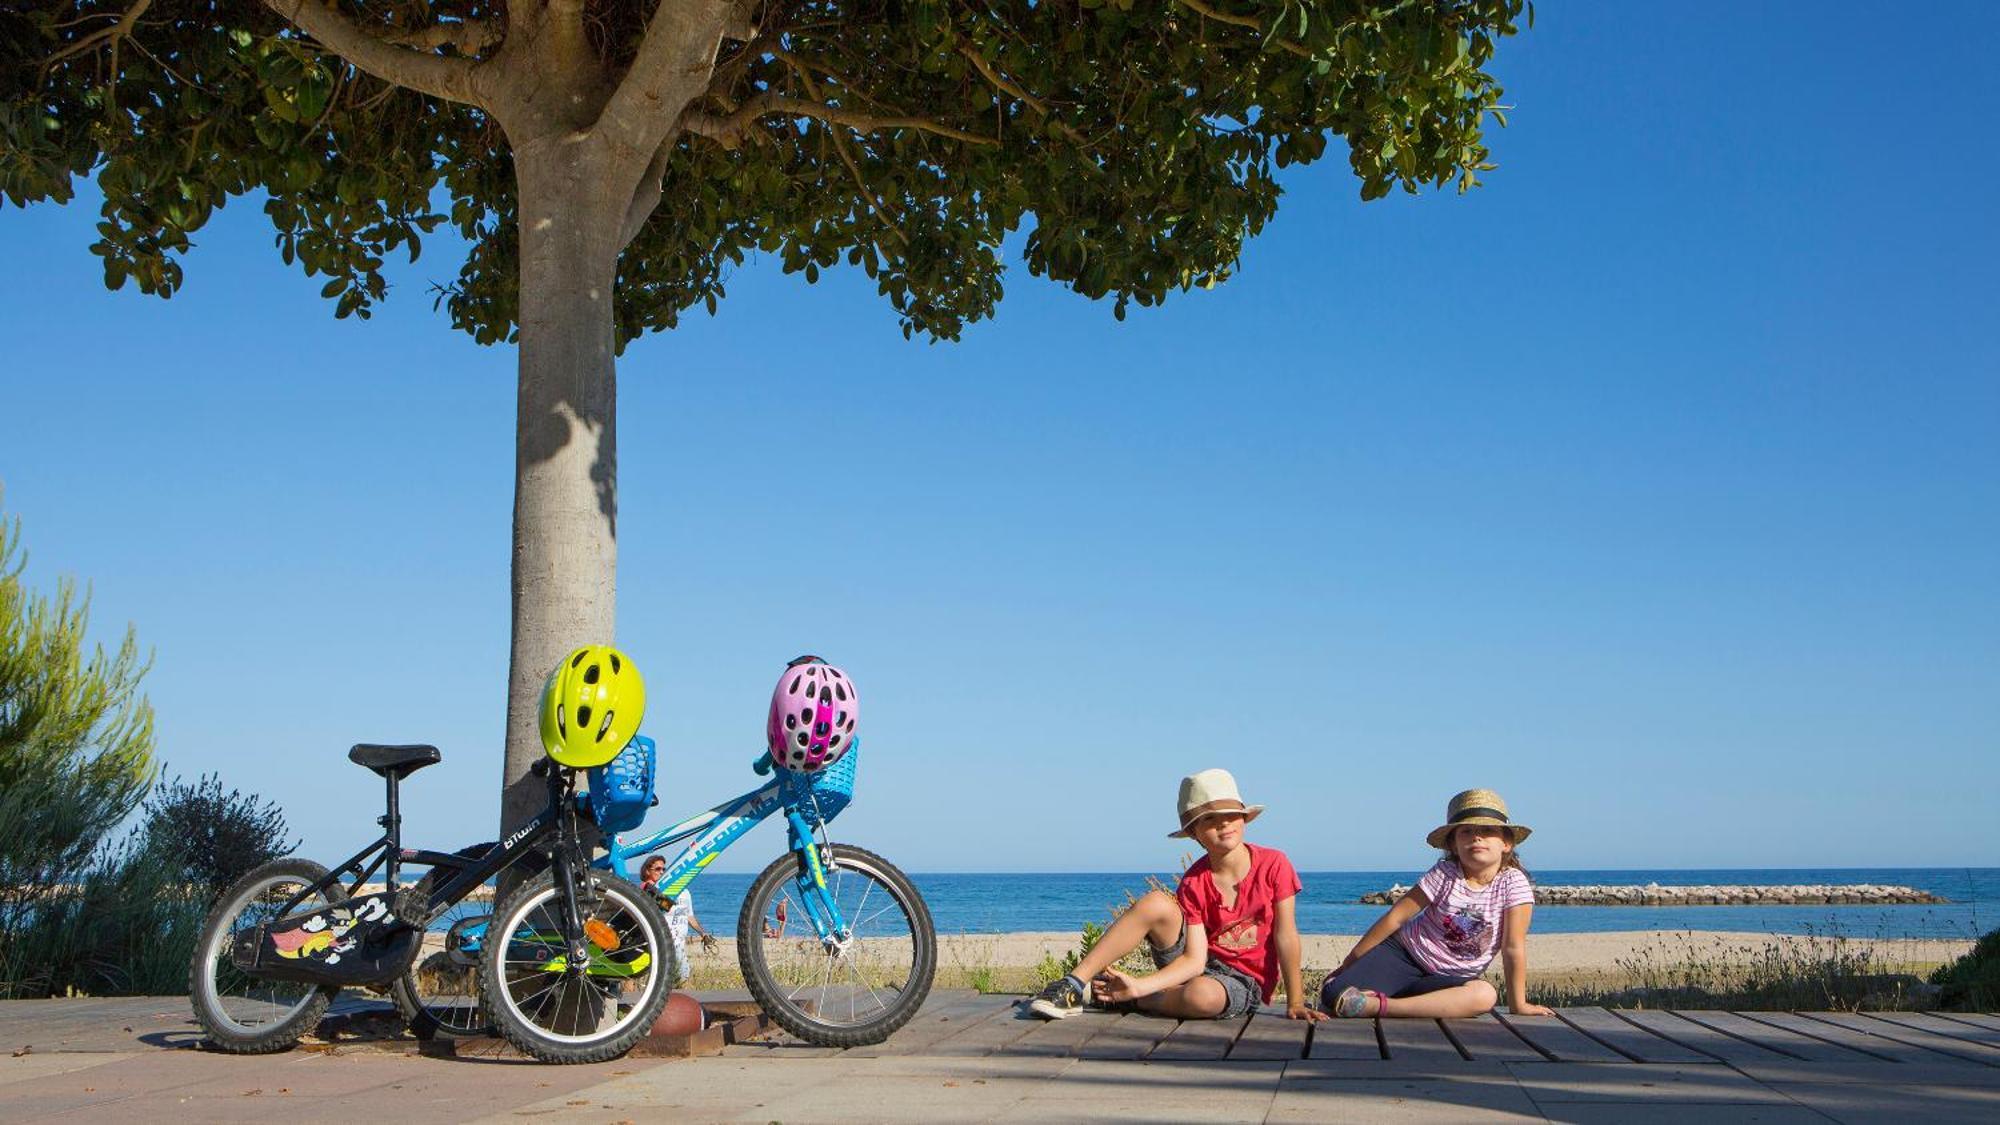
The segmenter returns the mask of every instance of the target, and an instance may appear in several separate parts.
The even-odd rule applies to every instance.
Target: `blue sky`
[[[1014,271],[999,315],[954,345],[907,344],[866,280],[837,270],[812,287],[763,261],[738,271],[719,315],[634,344],[622,361],[619,638],[654,686],[647,726],[667,751],[661,810],[693,811],[747,787],[770,682],[787,657],[811,649],[847,666],[866,697],[860,797],[835,832],[918,870],[1168,870],[1186,847],[1164,838],[1181,774],[1224,764],[1270,812],[1251,832],[1309,869],[1416,869],[1448,795],[1471,784],[1498,787],[1537,834],[1524,854],[1540,867],[2000,864],[1990,799],[2000,775],[2000,366],[1993,350],[1996,228],[1982,8],[1960,3],[1885,22],[1879,7],[1549,5],[1495,65],[1515,107],[1483,190],[1361,204],[1341,158],[1290,174],[1283,206],[1230,284],[1128,318]],[[0,212],[0,506],[21,519],[37,587],[70,573],[92,585],[95,632],[113,643],[128,620],[157,658],[147,684],[170,770],[208,772],[279,802],[313,854],[330,861],[366,839],[381,794],[343,754],[353,741],[433,741],[446,760],[405,787],[410,840],[449,847],[489,837],[496,813],[507,645],[514,355],[452,333],[426,290],[455,271],[454,246],[435,239],[372,322],[336,322],[316,283],[281,265],[255,201],[237,201],[204,230],[172,302],[107,291],[89,253],[94,203]],[[835,533],[801,542],[780,517],[799,467],[786,452],[800,393],[824,403],[830,435],[810,470],[844,513]],[[780,845],[768,826],[734,848],[724,868],[760,868]]]

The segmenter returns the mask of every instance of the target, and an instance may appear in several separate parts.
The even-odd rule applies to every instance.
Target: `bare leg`
[[[1476,1016],[1491,1010],[1497,1002],[1497,990],[1485,980],[1475,980],[1457,986],[1415,996],[1389,999],[1383,1002],[1383,1008],[1378,1014],[1384,1017],[1457,1018]]]
[[[1137,1003],[1140,1009],[1147,1012],[1179,1019],[1210,1019],[1222,1014],[1228,1002],[1227,993],[1219,982],[1209,976],[1202,976],[1177,987],[1168,989],[1140,998]]]
[[[1177,899],[1158,890],[1149,892],[1115,920],[1111,926],[1073,970],[1072,975],[1086,984],[1118,960],[1149,939],[1157,946],[1169,946],[1179,938],[1183,922]]]

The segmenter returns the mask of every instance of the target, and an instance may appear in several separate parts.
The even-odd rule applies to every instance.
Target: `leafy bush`
[[[218,777],[210,773],[191,783],[178,779],[158,789],[147,805],[142,845],[158,854],[164,863],[175,869],[175,881],[190,883],[212,898],[254,867],[289,854],[299,842],[287,840],[288,826],[280,809],[274,804],[233,789],[224,794]]]
[[[1931,983],[1940,986],[1939,1003],[1941,1007],[1963,1011],[2000,1011],[2000,928],[1981,936],[1971,951],[1953,963],[1940,968],[1930,977]]]

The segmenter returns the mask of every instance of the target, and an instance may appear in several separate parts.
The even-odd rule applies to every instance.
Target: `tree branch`
[[[325,0],[264,0],[266,6],[362,71],[383,80],[445,100],[482,106],[472,87],[473,60],[436,55],[396,45],[359,26]]]
[[[599,117],[598,130],[606,143],[630,149],[649,159],[671,133],[685,106],[705,90],[716,60],[716,53],[735,8],[734,0],[701,0],[697,2],[661,3],[650,21],[633,62]]]
[[[1200,0],[1176,0],[1174,1],[1209,19],[1219,22],[1263,32],[1264,28],[1256,18],[1223,12]],[[1312,58],[1314,53],[1297,43],[1277,37],[1273,41],[1281,48],[1300,57]]]
[[[502,41],[506,34],[505,29],[494,20],[474,20],[448,24],[438,24],[382,37],[382,41],[393,45],[421,50],[428,53],[444,46],[452,46],[462,55],[470,57]]]
[[[915,116],[876,116],[767,91],[750,99],[734,112],[722,118],[691,111],[682,116],[681,125],[689,132],[715,140],[730,148],[740,144],[749,127],[760,118],[770,116],[802,117],[845,126],[863,134],[893,129],[913,129],[975,145],[996,145],[998,140]]]
[[[53,66],[64,59],[92,49],[107,41],[116,41],[128,37],[139,19],[150,6],[153,0],[134,0],[133,4],[111,26],[91,33],[52,55],[43,63],[42,72],[44,78]]]
[[[960,54],[969,60],[994,87],[1025,104],[1041,118],[1052,121],[1063,136],[1082,147],[1089,147],[1087,141],[1068,124],[1052,117],[1048,108],[1043,102],[1001,74],[974,49],[969,45],[960,45]]]

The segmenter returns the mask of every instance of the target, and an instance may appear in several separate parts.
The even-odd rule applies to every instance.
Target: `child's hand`
[[[1288,1019],[1314,1022],[1329,1019],[1328,1014],[1308,1007],[1302,1002],[1288,1000],[1286,1015]]]
[[[1541,1016],[1554,1016],[1553,1010],[1545,1006],[1531,1003],[1525,1003],[1518,1006],[1510,1005],[1510,1011],[1512,1015]]]
[[[1092,988],[1097,1000],[1106,1003],[1115,1003],[1136,1000],[1141,995],[1135,978],[1114,968],[1107,968],[1092,981]]]

